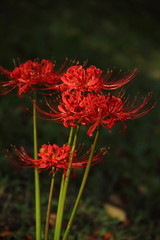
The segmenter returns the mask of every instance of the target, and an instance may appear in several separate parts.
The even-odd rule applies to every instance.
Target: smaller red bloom
[[[51,89],[56,88],[56,84],[58,83],[60,75],[60,72],[54,70],[54,65],[51,61],[43,59],[41,62],[28,60],[24,63],[21,64],[12,71],[11,72],[0,67],[0,72],[5,75],[9,79],[2,81],[0,81],[0,85],[4,88],[4,90],[1,94],[5,94],[11,91],[16,88],[18,88],[18,95],[22,97],[24,93],[27,93],[32,90],[43,89],[49,89],[49,85],[51,85]]]
[[[119,76],[119,74],[114,77],[113,76],[113,80],[110,80],[113,74],[113,70],[108,70],[106,74],[104,76],[104,73],[98,68],[94,66],[93,65],[87,68],[81,65],[75,65],[77,66],[72,66],[61,76],[62,84],[60,84],[60,88],[62,91],[73,90],[73,89],[81,91],[91,91],[98,92],[102,90],[102,89],[111,90],[119,88],[131,81],[135,76],[137,72],[137,69],[129,73],[128,73],[122,77],[120,77]],[[118,79],[116,82],[116,80],[119,77],[119,81]]]
[[[22,167],[37,167],[38,171],[40,172],[43,170],[51,169],[51,172],[58,171],[62,171],[65,173],[68,167],[71,151],[71,147],[70,147],[65,144],[61,147],[55,144],[51,145],[52,144],[46,145],[47,144],[43,145],[42,146],[38,154],[39,159],[34,159],[32,158],[28,155],[23,147],[19,150],[16,148],[14,148],[15,153],[17,154],[18,158],[21,162],[21,163],[17,164]],[[88,161],[88,157],[90,152],[90,150],[85,154],[78,160],[77,154],[77,150],[76,149],[74,154],[71,168],[74,169],[81,168],[86,166]],[[107,152],[105,149],[101,149],[99,153],[93,157],[92,164],[92,165],[97,163],[102,160],[102,159]]]

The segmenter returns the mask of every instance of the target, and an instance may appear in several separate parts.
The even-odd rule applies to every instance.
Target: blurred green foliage
[[[1,33],[1,44],[0,65],[9,69],[13,69],[12,59],[19,58],[21,62],[36,58],[55,58],[57,62],[57,67],[62,64],[65,58],[78,59],[81,63],[88,59],[88,64],[92,64],[104,70],[115,67],[125,71],[140,67],[140,72],[126,90],[132,96],[139,92],[139,97],[146,95],[149,91],[153,92],[153,101],[157,101],[156,108],[145,117],[127,123],[127,129],[123,135],[118,133],[123,127],[119,126],[109,133],[105,130],[101,133],[100,146],[110,146],[109,152],[105,160],[97,166],[93,166],[86,191],[86,197],[98,201],[107,202],[110,195],[115,193],[122,197],[126,203],[125,207],[133,224],[127,229],[132,233],[130,235],[118,227],[117,236],[122,234],[121,239],[143,239],[147,240],[158,239],[157,226],[160,226],[160,209],[159,205],[160,199],[160,181],[159,177],[160,167],[160,115],[159,106],[160,84],[160,27],[158,1],[131,0],[113,1],[98,0],[78,1],[60,1],[38,0],[34,1],[20,0],[7,0],[2,2],[0,11],[1,17],[0,25]],[[9,160],[4,157],[6,148],[10,148],[10,144],[27,147],[32,152],[32,105],[27,97],[20,98],[14,94],[0,96],[0,135],[1,175],[2,179],[1,192],[3,197],[0,203],[2,204],[6,201],[1,218],[1,222],[4,218],[3,224],[0,224],[0,229],[7,225],[10,227],[15,220],[11,218],[12,212],[22,212],[26,214],[27,209],[18,209],[16,201],[20,204],[25,198],[25,193],[28,194],[28,190],[24,191],[24,196],[20,196],[20,200],[8,194],[12,188],[9,184],[11,179],[15,194],[19,195],[23,188],[28,189],[32,179],[30,170],[23,170],[19,172],[16,168],[9,165]],[[39,145],[49,142],[61,144],[67,141],[68,130],[57,124],[52,124],[39,118],[38,123]],[[78,177],[73,181],[73,190],[79,184]],[[101,210],[97,210],[97,219],[101,214]],[[25,222],[25,227],[28,228],[30,222]],[[9,215],[5,216],[6,208]],[[32,197],[29,195],[29,205]],[[19,223],[14,229],[19,229]],[[142,225],[141,231],[137,225]],[[34,231],[31,225],[30,232]],[[149,235],[145,236],[147,229]],[[23,216],[19,217],[23,222]],[[134,234],[134,238],[128,238]],[[108,226],[112,229],[112,224]],[[81,177],[80,172],[77,176]],[[46,178],[42,175],[43,180]]]

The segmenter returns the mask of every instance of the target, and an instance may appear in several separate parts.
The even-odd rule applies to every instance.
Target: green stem
[[[71,146],[73,135],[74,128],[72,126],[70,130],[70,131],[67,145],[70,146]]]
[[[57,214],[56,226],[55,227],[54,240],[58,240],[60,239],[62,224],[64,209],[64,208],[68,186],[70,175],[71,170],[72,162],[74,155],[74,153],[76,146],[78,135],[79,130],[80,126],[78,125],[76,129],[75,135],[73,141],[71,152],[70,158],[68,166],[68,168],[65,174],[63,174],[62,178],[60,194],[59,198]],[[68,143],[71,144],[71,141],[72,137],[70,137]]]
[[[54,186],[55,174],[53,174],[52,177],[51,181],[50,190],[48,204],[46,218],[45,233],[45,238],[43,239],[48,240],[49,225],[49,221],[51,209],[52,199]]]
[[[75,215],[76,214],[79,203],[84,189],[88,176],[92,161],[94,154],[95,148],[98,140],[99,134],[99,130],[97,130],[94,141],[92,145],[91,151],[90,154],[86,168],[84,174],[81,185],[79,191],[74,207],[72,211],[71,216],[68,223],[66,230],[63,237],[63,240],[67,240],[72,226]]]
[[[35,207],[36,229],[36,240],[41,240],[41,218],[40,201],[40,189],[39,174],[37,168],[35,168]],[[36,93],[34,93],[33,111],[33,133],[34,151],[34,159],[37,159],[38,157],[37,152],[38,148],[37,139],[37,126],[36,109],[35,105],[36,101]]]

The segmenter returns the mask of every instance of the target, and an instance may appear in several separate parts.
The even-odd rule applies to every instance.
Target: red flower
[[[75,127],[80,123],[83,125],[88,125],[89,122],[90,124],[90,116],[88,116],[88,114],[86,110],[86,100],[87,96],[85,96],[79,91],[66,91],[61,94],[61,100],[59,100],[59,103],[57,107],[58,109],[51,103],[47,101],[46,102],[50,110],[49,112],[43,110],[36,105],[37,110],[41,113],[49,118],[42,118],[49,121],[54,122],[58,122],[62,123],[66,127]]]
[[[118,74],[114,77],[112,81],[109,81],[113,73],[113,71],[112,70],[108,70],[106,74],[104,75],[102,71],[94,66],[91,66],[85,69],[82,65],[75,65],[77,66],[72,66],[68,69],[66,73],[62,75],[61,79],[63,83],[59,85],[62,91],[75,89],[81,91],[91,91],[98,92],[103,89],[110,90],[116,89],[121,87],[132,80],[136,74],[137,73],[137,69],[127,74],[119,79],[119,80],[115,81],[118,76],[119,78],[119,74]]]
[[[152,96],[150,92],[146,98],[144,98],[140,104],[135,104],[137,97],[131,102],[129,102],[129,99],[125,99],[119,94],[118,98],[110,94],[105,95],[101,94],[87,93],[87,95],[83,95],[81,92],[73,91],[67,91],[62,94],[61,102],[58,106],[58,110],[56,110],[51,104],[47,103],[51,111],[52,112],[46,112],[37,107],[40,112],[47,116],[51,118],[46,120],[62,122],[65,127],[76,127],[79,123],[86,126],[91,125],[87,133],[91,137],[94,131],[94,130],[101,126],[109,130],[118,122],[122,122],[126,128],[125,121],[138,118],[144,115],[150,111],[156,104],[148,104]]]
[[[7,88],[6,92],[5,89],[2,94],[5,94],[11,91],[15,88],[18,88],[18,95],[22,97],[24,93],[28,93],[29,91],[38,89],[39,88],[49,88],[49,85],[51,85],[51,88],[55,87],[57,83],[59,80],[60,75],[60,71],[55,71],[54,69],[54,65],[51,61],[43,59],[40,63],[37,61],[32,61],[30,60],[26,62],[21,64],[12,71],[11,72],[0,67],[0,72],[5,75],[6,75],[9,80],[3,81],[0,82],[0,84],[3,88]]]
[[[84,103],[86,107],[85,110],[86,115],[88,115],[89,121],[92,124],[87,133],[91,137],[93,133],[96,128],[100,126],[100,125],[109,130],[118,122],[122,122],[125,128],[126,128],[125,121],[138,118],[148,113],[155,105],[156,104],[148,104],[153,94],[149,93],[146,98],[144,98],[140,104],[135,104],[137,98],[135,96],[135,99],[131,102],[128,101],[128,99],[123,100],[122,96],[116,97],[110,94],[106,95],[98,95],[88,94],[87,98],[86,98]]]
[[[43,171],[41,170],[51,169],[51,172],[55,171],[59,171],[63,170],[65,173],[67,169],[70,157],[71,149],[71,147],[70,147],[65,144],[61,147],[55,144],[51,145],[42,145],[42,146],[38,154],[39,159],[34,159],[32,158],[28,155],[23,147],[19,150],[16,148],[14,148],[15,152],[18,156],[18,159],[24,163],[19,164],[19,166],[24,167],[37,167],[39,172]],[[87,159],[89,155],[90,151],[89,151],[78,160],[77,155],[77,151],[75,151],[71,168],[74,169],[85,167],[88,161]],[[105,149],[101,149],[99,153],[94,157],[93,156],[92,164],[95,164],[102,160],[102,159],[107,152]]]
[[[82,93],[78,91],[70,93],[71,92],[66,91],[61,94],[61,100],[59,97],[58,101],[59,100],[57,108],[56,107],[55,105],[48,101],[46,101],[46,103],[50,110],[49,112],[42,110],[39,106],[35,105],[38,111],[49,118],[45,118],[41,117],[43,119],[53,122],[61,122],[66,127],[76,127],[79,122],[80,119],[83,114],[83,101],[84,95],[82,95]]]

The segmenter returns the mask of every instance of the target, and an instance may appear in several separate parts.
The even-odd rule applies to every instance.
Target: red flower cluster
[[[50,121],[62,123],[65,127],[75,127],[80,124],[88,127],[87,135],[91,137],[96,129],[97,129],[101,126],[109,130],[118,122],[121,122],[126,129],[125,121],[138,118],[148,113],[153,108],[155,104],[150,104],[150,100],[152,96],[150,93],[137,104],[137,98],[130,102],[128,97],[126,100],[120,92],[116,95],[106,92],[106,90],[112,90],[120,88],[131,81],[137,73],[137,69],[122,76],[120,73],[114,74],[112,70],[108,70],[105,74],[98,68],[94,66],[86,67],[86,65],[80,65],[76,64],[68,67],[68,69],[64,69],[64,63],[58,71],[55,72],[54,65],[51,61],[43,59],[41,62],[29,60],[17,67],[11,72],[0,67],[0,72],[4,74],[8,79],[5,81],[0,81],[0,86],[4,89],[2,93],[3,95],[18,87],[18,95],[22,97],[24,93],[40,89],[60,92],[57,102],[57,106],[47,101],[47,105],[51,111],[47,112],[36,106],[40,113],[44,114]],[[64,144],[61,148],[55,144],[51,145],[43,145],[38,154],[39,159],[34,159],[29,156],[23,148],[19,150],[15,148],[15,151],[21,161],[21,166],[26,167],[36,167],[39,172],[46,169],[51,169],[52,172],[57,171],[61,171],[66,172],[70,158],[72,148]],[[79,160],[75,150],[71,168],[73,169],[87,166],[90,150],[82,157]],[[105,154],[106,152],[103,148],[92,160],[92,164],[99,162]]]
[[[112,95],[111,93],[105,95],[103,94],[87,93],[89,94],[85,95],[83,93],[75,91],[63,91],[61,102],[58,106],[58,111],[56,111],[52,105],[48,103],[48,105],[52,112],[46,112],[37,107],[40,112],[50,118],[46,120],[62,122],[65,127],[76,127],[79,123],[89,127],[87,134],[92,137],[94,130],[101,126],[109,130],[118,122],[122,122],[125,128],[125,121],[138,118],[144,115],[150,111],[154,106],[154,104],[148,104],[152,96],[149,92],[147,97],[143,99],[141,103],[135,105],[136,98],[130,103],[128,99],[124,99],[121,95],[117,97]]]
[[[19,166],[24,167],[37,167],[39,172],[43,170],[51,169],[51,172],[59,171],[63,171],[65,173],[68,167],[71,151],[71,147],[70,147],[65,144],[61,147],[55,144],[51,145],[52,144],[46,145],[47,144],[43,145],[42,146],[38,154],[39,158],[38,159],[34,159],[32,158],[28,155],[23,147],[19,150],[16,148],[14,148],[15,152],[18,156],[18,160],[19,160],[24,163],[20,163]],[[75,150],[71,168],[74,169],[81,168],[86,166],[88,161],[88,156],[90,152],[91,151],[89,151],[78,160],[77,151],[76,152]],[[95,156],[94,156],[92,160],[92,164],[95,164],[102,160],[103,156],[105,155],[107,151],[105,149],[101,149],[99,153]]]
[[[7,88],[7,90],[4,90],[2,94],[5,94],[11,91],[16,88],[18,88],[18,95],[22,97],[24,93],[27,93],[32,90],[36,90],[42,88],[49,89],[48,85],[52,85],[52,90],[58,82],[60,77],[60,72],[54,70],[54,65],[51,61],[43,59],[40,63],[37,61],[32,61],[30,60],[26,62],[21,64],[12,71],[11,72],[0,67],[0,72],[8,77],[6,81],[0,81],[0,84],[4,89]]]
[[[116,97],[110,93],[104,93],[104,90],[111,90],[119,88],[131,81],[137,73],[137,69],[134,70],[126,74],[121,78],[119,74],[113,76],[113,72],[109,69],[105,75],[99,68],[93,66],[87,67],[84,65],[73,65],[64,70],[64,64],[59,71],[54,71],[54,66],[51,61],[42,59],[41,63],[34,61],[28,61],[22,64],[11,72],[8,71],[1,68],[0,71],[9,77],[9,81],[1,81],[0,83],[2,87],[9,87],[9,90],[3,93],[6,93],[17,87],[19,96],[32,90],[39,89],[53,89],[59,92],[59,101],[56,109],[51,103],[47,103],[51,111],[49,112],[42,111],[37,105],[37,109],[42,113],[50,118],[49,120],[61,122],[66,127],[76,127],[78,123],[89,127],[87,135],[92,136],[93,133],[100,125],[110,130],[117,122],[122,122],[125,127],[125,121],[140,117],[149,112],[154,106],[149,104],[151,97],[151,93],[139,104],[135,104],[135,100],[129,103],[128,99],[124,99],[120,93]]]

